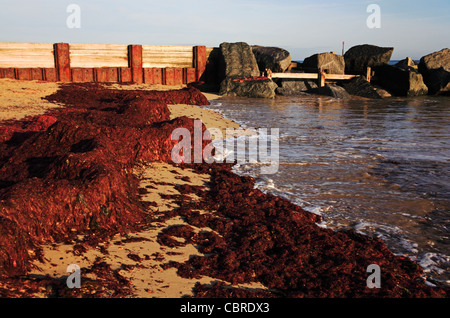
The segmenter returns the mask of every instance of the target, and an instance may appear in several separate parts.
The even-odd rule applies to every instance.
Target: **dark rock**
[[[365,75],[366,73],[367,67],[374,67],[379,66],[383,64],[388,64],[392,55],[394,49],[391,47],[380,47],[372,45],[365,44],[352,47],[344,54],[345,64],[345,73],[350,74],[356,74]]]
[[[263,72],[267,69],[269,69],[273,72],[285,72],[291,64],[291,57],[290,53],[286,50],[281,48],[275,47],[252,46],[252,50],[255,56],[260,71]]]
[[[413,60],[409,57],[408,57],[404,59],[395,64],[395,66],[406,70],[416,71],[417,73],[418,69],[418,64]]]
[[[380,99],[384,97],[377,90],[377,88],[367,81],[365,77],[356,77],[347,82],[342,84],[342,85],[349,94],[362,97],[376,99]]]
[[[320,87],[310,90],[309,93],[328,96],[339,99],[345,99],[350,98],[350,96],[348,92],[342,87],[334,84],[327,84],[323,87]]]
[[[450,49],[446,48],[443,50],[429,54],[421,58],[418,68],[421,74],[423,75],[424,81],[428,88],[430,94],[441,94],[450,95]]]
[[[303,68],[319,69],[321,68],[328,74],[345,74],[345,61],[343,56],[332,53],[321,53],[319,54],[315,54],[307,58],[303,62]]]
[[[307,92],[318,87],[316,82],[311,80],[300,80],[286,79],[282,79],[277,82],[279,87],[276,89],[276,93],[280,95],[287,96],[302,94]]]
[[[229,43],[225,42],[220,44],[220,48],[223,59],[224,67],[224,78],[236,76],[250,77],[259,76],[260,74],[259,68],[255,57],[250,46],[246,43],[242,42],[234,43]]]
[[[275,91],[278,87],[271,79],[265,78],[252,78],[232,77],[228,77],[221,83],[219,95],[234,96],[256,98],[275,98]]]
[[[379,66],[375,68],[375,75],[372,81],[388,91],[392,94],[398,96],[416,96],[425,95],[428,93],[428,89],[424,82],[421,74],[414,70],[406,70],[398,67],[385,64],[386,65]]]

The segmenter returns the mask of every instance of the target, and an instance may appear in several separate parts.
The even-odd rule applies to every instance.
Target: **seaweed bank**
[[[180,105],[208,105],[208,99],[193,86],[163,91],[129,87],[122,88],[95,84],[64,84],[44,99],[57,107],[48,109],[45,113],[12,121],[3,121],[0,128],[0,246],[0,294],[4,297],[326,297],[448,297],[448,289],[428,286],[422,278],[422,268],[408,258],[394,255],[381,240],[349,231],[335,231],[317,226],[321,218],[282,198],[263,193],[255,188],[255,179],[234,174],[231,164],[172,164],[170,154],[175,142],[169,137],[175,128],[186,127],[193,133],[194,117],[192,107]],[[73,262],[80,265],[83,284],[78,290],[65,287],[65,267]],[[379,289],[366,288],[367,268],[371,263],[381,266],[383,287]],[[214,124],[236,124],[203,115]]]

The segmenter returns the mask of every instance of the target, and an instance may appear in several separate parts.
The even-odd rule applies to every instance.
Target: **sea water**
[[[307,210],[322,216],[323,221],[319,226],[340,230],[349,228],[363,234],[380,237],[394,253],[408,256],[417,261],[425,270],[425,275],[428,279],[450,285],[450,248],[449,231],[450,209],[450,97],[441,97],[392,98],[380,100],[350,99],[344,100],[306,94],[301,96],[292,97],[280,96],[273,100],[225,97],[212,101],[208,108],[219,112],[250,130],[279,128],[279,167],[275,174],[261,174],[260,165],[256,162],[236,165],[234,169],[238,174],[256,177],[256,187],[263,191],[284,197]]]

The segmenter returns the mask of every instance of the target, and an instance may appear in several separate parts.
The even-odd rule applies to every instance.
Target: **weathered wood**
[[[115,45],[93,44],[70,44],[70,51],[71,67],[83,67],[87,68],[100,67],[128,67],[128,45]]]
[[[325,85],[325,72],[321,69],[319,69],[317,74],[318,78],[318,86],[320,87],[324,87]]]
[[[62,82],[71,82],[70,59],[69,43],[55,43],[54,46],[55,60],[55,64],[57,71],[58,76],[58,80]]]
[[[143,75],[143,46],[141,45],[129,45],[128,47],[128,51],[129,67],[131,68],[132,76],[132,81],[136,83],[143,83],[144,80]]]
[[[53,51],[53,43],[20,43],[0,42],[0,67],[16,67],[21,68],[44,67],[55,67],[55,63]]]
[[[318,79],[318,73],[272,73],[272,78],[297,79]],[[334,80],[347,80],[360,76],[358,75],[352,75],[330,74],[325,74],[325,79]]]
[[[196,80],[199,81],[202,79],[202,75],[205,73],[207,60],[206,50],[206,46],[195,46],[193,49],[194,55],[193,53],[194,59],[194,67],[196,70]]]
[[[183,69],[185,74],[184,77],[184,84],[188,84],[196,81],[196,72],[195,68],[185,68]]]
[[[126,67],[123,67],[119,68],[120,77],[119,81],[123,83],[127,83],[132,82],[132,75],[131,68]]]
[[[369,82],[371,81],[372,73],[371,67],[367,67],[366,76],[367,81]]]
[[[188,46],[167,46],[147,45],[143,45],[143,67],[146,68],[184,67],[193,67],[193,54],[192,47]]]
[[[295,79],[317,79],[318,77],[317,73],[272,73],[271,76],[272,78],[276,78]]]
[[[44,75],[44,79],[45,81],[54,82],[58,81],[58,76],[56,68],[45,68],[43,69]]]
[[[144,68],[144,82],[147,84],[151,85],[158,84],[162,84],[163,82],[163,73],[161,68]]]

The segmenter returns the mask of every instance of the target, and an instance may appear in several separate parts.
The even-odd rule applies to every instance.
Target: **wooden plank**
[[[0,67],[17,67],[21,68],[44,67],[54,67],[55,65],[53,50],[53,43],[28,43],[6,42],[0,42]]]
[[[358,77],[358,75],[351,75],[333,74],[325,74],[325,78],[327,79],[334,80],[349,80],[355,77]]]
[[[17,79],[22,80],[31,80],[32,78],[31,72],[31,68],[17,68],[16,71],[16,75]]]
[[[166,67],[168,68],[163,69],[164,76],[163,77],[164,81],[163,84],[166,85],[175,85],[175,68],[170,67]]]
[[[80,82],[84,82],[83,73],[83,69],[81,68],[73,68],[71,69],[72,77],[72,82],[76,82],[74,83]]]
[[[34,80],[43,80],[43,72],[42,68],[32,68],[31,71],[31,79]]]
[[[174,85],[179,85],[183,84],[183,68],[174,68]]]
[[[318,74],[316,73],[272,73],[272,78],[296,79],[318,79]],[[357,75],[352,75],[330,74],[325,74],[325,78],[331,80],[348,80],[359,76]]]
[[[120,82],[125,83],[133,82],[132,81],[132,75],[131,68],[127,68],[123,67],[119,69],[120,71]]]
[[[58,81],[57,72],[56,68],[44,68],[43,71],[44,75],[44,79],[45,81],[54,82]]]
[[[276,78],[295,79],[318,79],[318,77],[317,73],[272,73],[272,78]]]
[[[4,78],[16,79],[15,78],[15,69],[13,68],[4,68],[3,70],[3,74]]]
[[[193,66],[193,47],[189,46],[157,46],[143,45],[143,67],[148,68],[180,67],[180,68]]]
[[[70,55],[72,67],[86,67],[90,68],[99,67],[128,67],[128,45],[100,44],[70,44]]]

